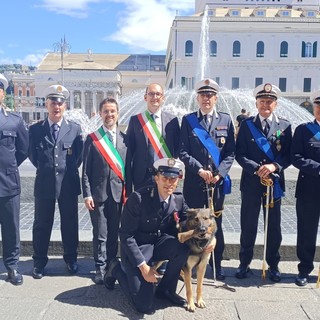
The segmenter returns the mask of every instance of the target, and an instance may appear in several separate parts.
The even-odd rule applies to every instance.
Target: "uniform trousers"
[[[8,271],[15,270],[17,269],[17,267],[20,255],[20,232],[19,228],[20,214],[20,194],[16,195],[7,197],[0,197],[0,219],[2,239],[3,261],[5,266]]]
[[[156,261],[169,260],[167,266],[166,271],[163,277],[157,287],[157,290],[164,291],[176,292],[179,275],[183,265],[186,263],[189,253],[189,249],[187,245],[179,242],[175,237],[165,234],[158,238],[157,242],[153,245],[143,245],[139,247],[149,265]],[[118,281],[122,289],[127,295],[138,311],[142,312],[146,312],[153,308],[154,298],[154,293],[155,285],[145,281],[138,267],[131,264],[125,255],[122,259],[122,268],[115,269],[113,275]]]
[[[258,223],[261,207],[262,205],[265,218],[265,208],[266,198],[264,194],[266,193],[266,187],[261,185],[261,186],[249,188],[250,190],[241,192],[242,203],[241,204],[241,213],[240,221],[241,225],[240,248],[239,258],[242,266],[247,266],[251,263],[253,256],[253,251],[257,234]],[[281,228],[281,198],[276,200],[273,208],[269,207],[268,229],[267,240],[266,260],[271,269],[277,268],[280,258],[279,249],[282,241]]]
[[[312,199],[305,199],[302,197],[298,197],[296,202],[297,222],[297,255],[300,261],[298,268],[299,272],[309,274],[314,268],[313,264],[316,248],[317,233],[318,229],[320,212],[320,201],[319,197]]]
[[[38,268],[43,268],[46,266],[48,259],[48,250],[54,219],[55,207],[56,199],[47,199],[35,197],[35,214],[33,226],[33,248],[34,252],[33,256],[34,262],[34,266]],[[65,263],[72,263],[77,261],[77,250],[79,241],[78,228],[78,195],[63,194],[63,192],[57,200],[60,213],[60,227],[64,253],[63,256]]]
[[[94,210],[90,212],[90,216],[93,228],[93,250],[96,269],[97,271],[99,270],[103,272],[110,261],[117,256],[118,248],[118,233],[121,214],[122,204],[114,201],[112,196],[109,196],[105,202],[94,202],[95,206]]]

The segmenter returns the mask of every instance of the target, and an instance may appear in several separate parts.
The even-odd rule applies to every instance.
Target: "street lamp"
[[[64,55],[65,53],[69,53],[71,48],[70,44],[66,42],[65,35],[64,38],[59,42],[57,42],[53,44],[54,50],[56,52],[60,52],[61,56],[61,75],[62,85],[64,85]]]

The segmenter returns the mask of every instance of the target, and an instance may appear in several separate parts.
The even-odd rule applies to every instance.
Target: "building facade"
[[[251,89],[264,82],[269,82],[279,86],[284,96],[299,104],[305,102],[311,92],[320,88],[320,80],[319,76],[320,66],[320,27],[319,2],[314,0],[282,1],[263,1],[235,0],[209,1],[195,0],[195,15],[184,17],[177,16],[172,25],[168,43],[166,62],[167,70],[167,78],[166,87],[170,88],[181,86],[193,90],[195,81],[204,76],[213,78],[223,87],[230,89],[246,88]]]

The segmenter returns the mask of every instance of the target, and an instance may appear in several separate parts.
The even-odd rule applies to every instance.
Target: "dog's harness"
[[[187,241],[190,242],[193,246],[193,247],[197,249],[195,253],[202,253],[207,246],[209,242],[209,239],[199,240],[201,239],[192,238]],[[194,249],[193,251],[195,251]]]

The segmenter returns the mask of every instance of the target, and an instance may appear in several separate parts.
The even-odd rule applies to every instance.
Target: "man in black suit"
[[[64,87],[60,85],[52,85],[46,89],[46,107],[48,111],[48,118],[35,124],[30,127],[30,137],[29,158],[33,164],[37,169],[34,189],[35,203],[35,216],[33,226],[33,232],[34,266],[32,274],[35,279],[41,279],[48,260],[48,248],[54,219],[55,205],[57,200],[60,212],[61,222],[61,231],[64,253],[63,257],[70,275],[76,273],[78,269],[77,262],[78,232],[78,196],[81,192],[80,181],[78,169],[82,161],[83,140],[80,125],[66,120],[63,116],[66,106],[66,100],[69,96],[68,90]]]
[[[210,207],[209,198],[212,198],[218,229],[216,234],[217,242],[214,252],[215,268],[215,275],[217,280],[224,280],[225,276],[221,264],[223,258],[224,244],[224,239],[222,227],[222,213],[224,202],[225,194],[229,193],[230,181],[228,174],[234,160],[235,151],[234,130],[233,124],[231,118],[228,114],[216,111],[215,107],[218,97],[219,86],[213,79],[204,79],[196,84],[195,89],[197,93],[197,99],[200,109],[197,111],[183,117],[181,128],[181,141],[180,158],[184,163],[186,167],[186,173],[183,190],[186,201],[189,207],[196,208]],[[212,258],[209,263],[213,267]]]
[[[241,197],[241,226],[240,251],[239,255],[240,261],[240,265],[236,273],[236,277],[240,279],[246,278],[250,270],[249,266],[253,257],[253,251],[257,233],[258,222],[261,206],[263,206],[264,216],[266,212],[265,208],[267,187],[265,184],[266,179],[272,178],[273,182],[273,194],[271,195],[274,200],[274,205],[269,207],[269,214],[266,255],[266,261],[269,266],[268,272],[270,280],[278,283],[281,279],[281,274],[278,266],[280,259],[279,249],[282,241],[281,228],[281,197],[284,191],[284,171],[290,164],[290,150],[292,138],[291,125],[287,120],[279,118],[274,114],[277,104],[277,100],[281,93],[277,87],[269,83],[258,85],[254,90],[254,95],[256,98],[257,115],[244,120],[241,124],[236,144],[236,160],[243,169],[240,183]]]
[[[126,157],[125,135],[118,129],[117,124],[119,116],[119,109],[118,102],[112,98],[106,98],[100,103],[99,112],[104,124],[95,132],[89,134],[86,140],[84,148],[82,183],[83,195],[86,207],[89,211],[93,229],[93,246],[96,271],[94,282],[97,284],[102,284],[106,268],[111,260],[115,258],[118,250],[118,231],[122,208],[126,196],[125,183],[129,183],[130,179],[125,174],[125,170],[124,166]]]
[[[177,221],[186,219],[187,206],[181,193],[174,193],[183,171],[183,162],[171,158],[164,158],[156,161],[154,165],[156,170],[155,181],[156,185],[143,188],[131,194],[126,203],[121,219],[120,235],[121,245],[121,265],[116,258],[110,264],[104,279],[105,284],[108,289],[113,289],[113,285],[109,287],[109,282],[116,278],[124,292],[139,312],[149,314],[154,313],[154,285],[159,279],[159,273],[152,267],[155,261],[169,260],[166,271],[156,290],[156,297],[170,301],[172,304],[182,306],[186,301],[176,293],[176,289],[179,275],[182,267],[187,259],[189,251],[188,246],[179,242],[177,236]]]
[[[311,95],[311,100],[313,103],[313,112],[315,121],[299,125],[296,129],[293,138],[291,150],[291,159],[294,166],[299,169],[299,173],[296,187],[296,191],[297,233],[297,255],[300,261],[298,265],[298,274],[295,281],[296,285],[301,286],[307,285],[309,279],[309,275],[314,267],[313,263],[316,249],[316,243],[320,212],[320,199],[319,195],[320,185],[320,89]]]
[[[143,113],[131,117],[129,123],[128,128],[126,133],[128,138],[128,150],[129,154],[127,166],[127,172],[130,171],[132,177],[134,189],[137,190],[140,188],[154,183],[153,178],[153,164],[155,160],[164,157],[171,157],[175,158],[178,156],[179,138],[180,129],[177,117],[169,113],[162,111],[161,108],[165,98],[163,88],[158,84],[150,84],[146,89],[144,99],[147,104],[147,110]],[[161,138],[156,135],[158,133]]]
[[[20,232],[19,228],[20,214],[20,196],[21,190],[18,166],[27,158],[29,138],[28,131],[24,122],[18,114],[6,111],[3,103],[5,96],[5,91],[8,86],[8,80],[0,73],[0,220],[2,236],[3,260],[5,266],[8,272],[8,276],[7,281],[9,281],[14,285],[21,285],[24,279],[18,270],[18,265],[20,254]]]

